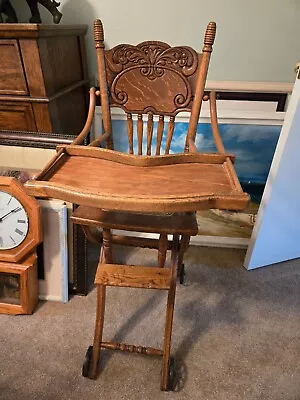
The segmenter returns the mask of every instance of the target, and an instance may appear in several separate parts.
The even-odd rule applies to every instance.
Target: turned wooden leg
[[[94,338],[92,355],[91,362],[89,370],[89,378],[95,379],[97,375],[98,366],[100,354],[101,346],[103,331],[104,320],[105,310],[105,305],[106,287],[100,284],[97,288],[97,305],[96,314],[95,331]]]
[[[167,250],[168,246],[168,239],[166,234],[160,234],[158,246],[158,267],[164,267],[166,259]]]
[[[161,382],[161,390],[165,391],[170,389],[169,374],[170,360],[171,340],[173,320],[176,290],[177,268],[178,264],[179,248],[179,239],[178,235],[174,235],[173,242],[172,250],[171,263],[172,274],[170,288],[168,293],[167,306],[166,319],[164,340],[163,355],[162,367]]]
[[[112,240],[111,230],[109,229],[104,228],[103,231],[103,262],[106,263],[112,263]]]

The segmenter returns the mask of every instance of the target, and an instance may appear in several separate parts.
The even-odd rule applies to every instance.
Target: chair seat
[[[171,269],[166,268],[150,267],[136,266],[112,264],[105,264],[99,263],[95,278],[95,284],[99,285],[125,287],[137,288],[158,289],[168,290],[170,287],[171,273]]]
[[[195,213],[169,214],[146,214],[123,212],[104,210],[86,206],[79,206],[73,213],[71,218],[73,223],[110,229],[116,229],[130,231],[152,233],[176,234],[194,236],[198,234],[198,227]]]

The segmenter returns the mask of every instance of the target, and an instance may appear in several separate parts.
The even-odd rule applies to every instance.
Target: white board
[[[299,208],[300,202],[300,182],[299,178],[300,164],[300,74],[298,74],[285,118],[269,174],[264,193],[246,256],[244,266],[249,270],[296,258],[300,257],[300,212]]]

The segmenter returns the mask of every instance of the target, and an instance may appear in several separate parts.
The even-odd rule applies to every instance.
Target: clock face
[[[4,191],[0,191],[0,250],[6,250],[14,248],[20,245],[25,239],[27,235],[29,226],[28,225],[28,217],[26,212],[22,204],[13,196],[11,194]]]

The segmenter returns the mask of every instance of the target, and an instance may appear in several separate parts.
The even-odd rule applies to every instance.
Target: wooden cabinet
[[[0,24],[0,144],[26,144],[26,138],[30,138],[29,145],[34,146],[31,133],[36,132],[36,142],[39,147],[54,147],[58,143],[71,141],[81,130],[84,125],[87,113],[87,103],[88,83],[84,37],[88,27],[84,25],[62,25],[16,24]],[[31,135],[26,136],[26,132],[30,131]],[[20,143],[15,142],[19,137]]]

